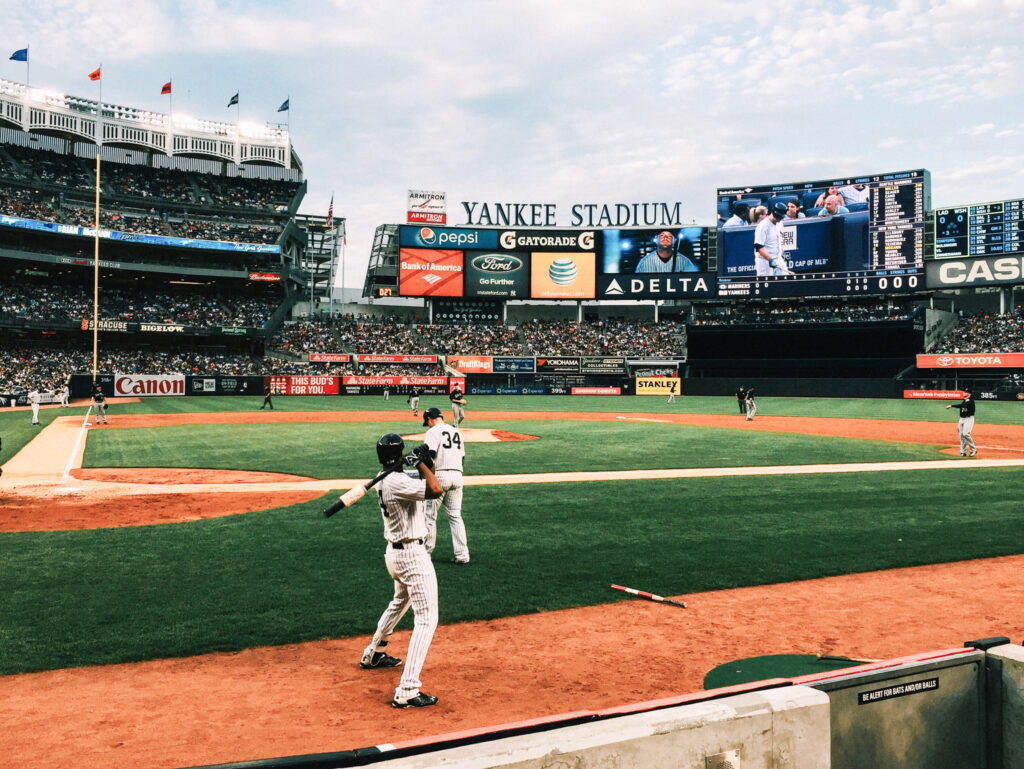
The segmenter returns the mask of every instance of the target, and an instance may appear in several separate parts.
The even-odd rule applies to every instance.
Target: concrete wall
[[[990,752],[988,769],[1024,769],[1024,646],[1009,644],[988,650],[989,688],[988,707]]]
[[[732,767],[739,769],[829,769],[829,708],[827,695],[807,687],[785,687],[602,720],[534,734],[528,734],[374,763],[381,766],[415,769],[442,766],[452,769],[480,769],[484,767],[506,767],[510,769],[583,769],[602,767],[618,769],[653,769],[657,767]],[[731,751],[738,750],[738,761],[730,759]],[[721,761],[708,760],[726,754]]]

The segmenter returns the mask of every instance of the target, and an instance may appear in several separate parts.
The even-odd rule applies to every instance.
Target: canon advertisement
[[[156,396],[178,396],[185,395],[185,375],[131,375],[116,373],[114,377],[114,396],[135,396],[139,397]]]

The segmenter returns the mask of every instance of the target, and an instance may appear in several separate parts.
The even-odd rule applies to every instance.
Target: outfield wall
[[[967,643],[964,648],[946,649],[803,677],[770,680],[597,711],[581,711],[509,724],[343,752],[222,765],[222,769],[319,769],[372,765],[409,769],[443,766],[453,769],[500,767],[519,769],[638,769],[687,767],[711,769],[1024,769],[1024,649],[1002,637]]]

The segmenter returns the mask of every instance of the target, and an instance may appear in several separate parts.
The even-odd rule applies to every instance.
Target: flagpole
[[[93,384],[95,387],[98,371],[98,288],[99,240],[100,214],[100,178],[101,156],[98,152],[96,158],[95,214],[94,227],[94,297],[93,320]]]
[[[102,89],[102,61],[98,69],[100,73],[100,77],[98,78],[99,86],[99,104],[97,128],[97,132],[98,144],[102,145],[103,141],[103,132],[102,128],[103,118]],[[98,227],[98,212],[97,214],[97,229]],[[98,202],[97,204],[97,212],[98,210]]]

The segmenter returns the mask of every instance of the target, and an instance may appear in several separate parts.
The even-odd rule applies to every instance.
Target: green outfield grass
[[[464,509],[474,563],[468,568],[449,567],[450,538],[442,520],[437,554],[442,624],[629,599],[607,588],[613,581],[666,595],[1024,552],[1024,508],[1019,501],[1024,469],[958,470],[555,484],[466,488]],[[243,649],[251,646],[370,634],[390,595],[378,509],[370,499],[328,521],[319,514],[334,494],[303,505],[181,524],[81,531],[0,534],[0,674]],[[591,398],[473,397],[467,424],[541,435],[542,441],[470,445],[466,471],[475,474],[568,470],[929,459],[940,457],[933,446],[768,433],[738,429],[618,422],[488,421],[484,410],[612,410],[623,413],[692,411],[733,414],[734,399]],[[313,414],[309,423],[178,427],[91,431],[86,458],[91,465],[189,466],[281,471],[323,477],[368,477],[376,467],[373,444],[397,423],[317,423]],[[948,420],[953,445],[956,421],[938,402],[762,400],[758,404],[767,413]],[[398,398],[274,398],[278,408],[394,410],[405,432],[422,431]],[[113,407],[110,413],[256,409],[263,398],[151,399]],[[36,434],[28,412],[0,413],[4,460]],[[1024,411],[1018,404],[979,404],[979,421],[1014,422]],[[70,411],[42,410],[43,422]]]
[[[464,509],[474,561],[469,568],[449,566],[450,538],[442,524],[437,554],[442,624],[622,600],[608,586],[615,582],[670,595],[1023,552],[1024,515],[1014,490],[1024,481],[1024,470],[980,469],[971,471],[867,474],[558,484],[532,487],[528,496],[518,487],[466,488]],[[8,673],[241,649],[259,645],[370,634],[392,591],[383,563],[383,542],[377,506],[365,501],[331,520],[322,519],[323,499],[289,508],[174,525],[69,532],[0,534],[0,589],[5,599],[0,631],[0,672]]]
[[[467,444],[466,475],[633,469],[895,461],[949,459],[936,446],[743,430],[744,421],[737,416],[736,429],[633,422],[510,421],[490,420],[481,412],[473,425],[539,436],[535,441]],[[186,467],[257,470],[297,474],[317,478],[356,478],[374,474],[378,468],[374,445],[382,433],[398,429],[406,435],[424,431],[420,424],[411,420],[405,425],[391,422],[343,423],[207,425],[97,431],[90,434],[83,467]],[[408,441],[409,449],[419,441]]]

